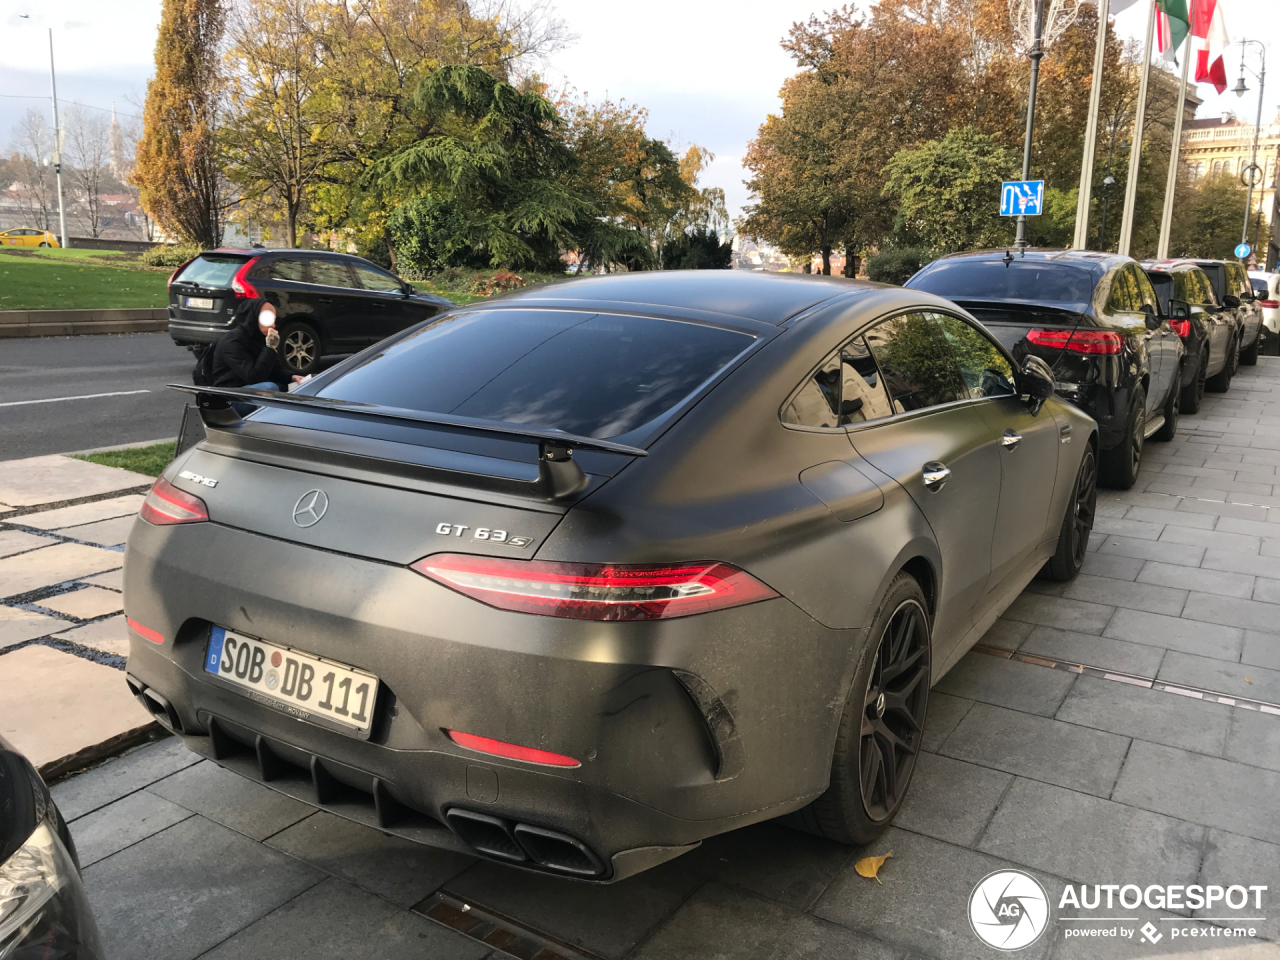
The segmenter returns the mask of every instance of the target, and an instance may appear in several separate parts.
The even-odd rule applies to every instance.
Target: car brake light
[[[1265,309],[1275,309],[1280,308],[1280,301],[1272,300],[1263,300],[1259,302],[1261,307]]]
[[[169,289],[174,281],[183,270],[196,258],[192,257],[178,267],[169,277],[166,285],[166,289]]]
[[[411,564],[413,570],[454,590],[499,609],[565,618],[606,621],[642,621],[674,618],[737,606],[779,596],[775,591],[733,565],[717,562],[648,565],[609,565],[509,559],[438,553]]]
[[[1178,336],[1182,338],[1189,337],[1191,330],[1191,323],[1189,319],[1183,319],[1181,320],[1170,320],[1169,325]]]
[[[1123,341],[1121,335],[1112,331],[1100,330],[1048,330],[1032,329],[1026,335],[1026,340],[1037,346],[1057,348],[1088,355],[1115,355],[1121,352]]]
[[[177,488],[162,477],[156,480],[139,510],[143,519],[155,525],[170,525],[205,521],[209,519],[206,506],[202,500]]]
[[[235,273],[230,285],[235,293],[236,298],[259,298],[261,295],[255,286],[249,281],[247,276],[249,271],[260,258],[254,257],[245,262]]]
[[[464,748],[496,756],[528,762],[561,767],[578,767],[582,764],[572,757],[451,730],[445,731],[453,742]]]
[[[133,630],[145,639],[157,644],[163,644],[165,639],[162,634],[143,625],[131,618],[126,617],[127,625]]]

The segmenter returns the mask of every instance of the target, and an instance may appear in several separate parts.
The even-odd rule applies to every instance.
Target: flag
[[[1195,53],[1194,78],[1197,83],[1204,82],[1212,83],[1220,95],[1227,89],[1224,59],[1224,54],[1230,42],[1225,25],[1221,0],[1192,0],[1191,13],[1191,50]]]
[[[1173,62],[1176,58],[1176,52],[1190,31],[1190,15],[1188,9],[1189,0],[1156,0],[1158,48],[1166,61]]]

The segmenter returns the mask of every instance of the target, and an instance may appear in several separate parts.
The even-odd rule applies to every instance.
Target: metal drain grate
[[[414,910],[437,922],[478,942],[482,942],[508,956],[526,960],[601,960],[596,956],[558,941],[501,915],[443,892],[438,892],[416,906]]]

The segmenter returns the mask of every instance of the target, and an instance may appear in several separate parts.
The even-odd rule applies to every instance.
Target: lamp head
[[[1233,90],[1237,97],[1243,97],[1248,90],[1243,73],[1239,78]]]

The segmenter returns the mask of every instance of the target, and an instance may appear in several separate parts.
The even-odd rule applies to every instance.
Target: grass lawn
[[[171,441],[157,444],[78,456],[75,459],[128,470],[151,477],[157,477],[173,459],[174,443]]]
[[[110,251],[46,249],[31,253],[0,250],[0,310],[85,309],[164,307],[168,302],[166,283],[168,271],[110,264],[121,256]]]

